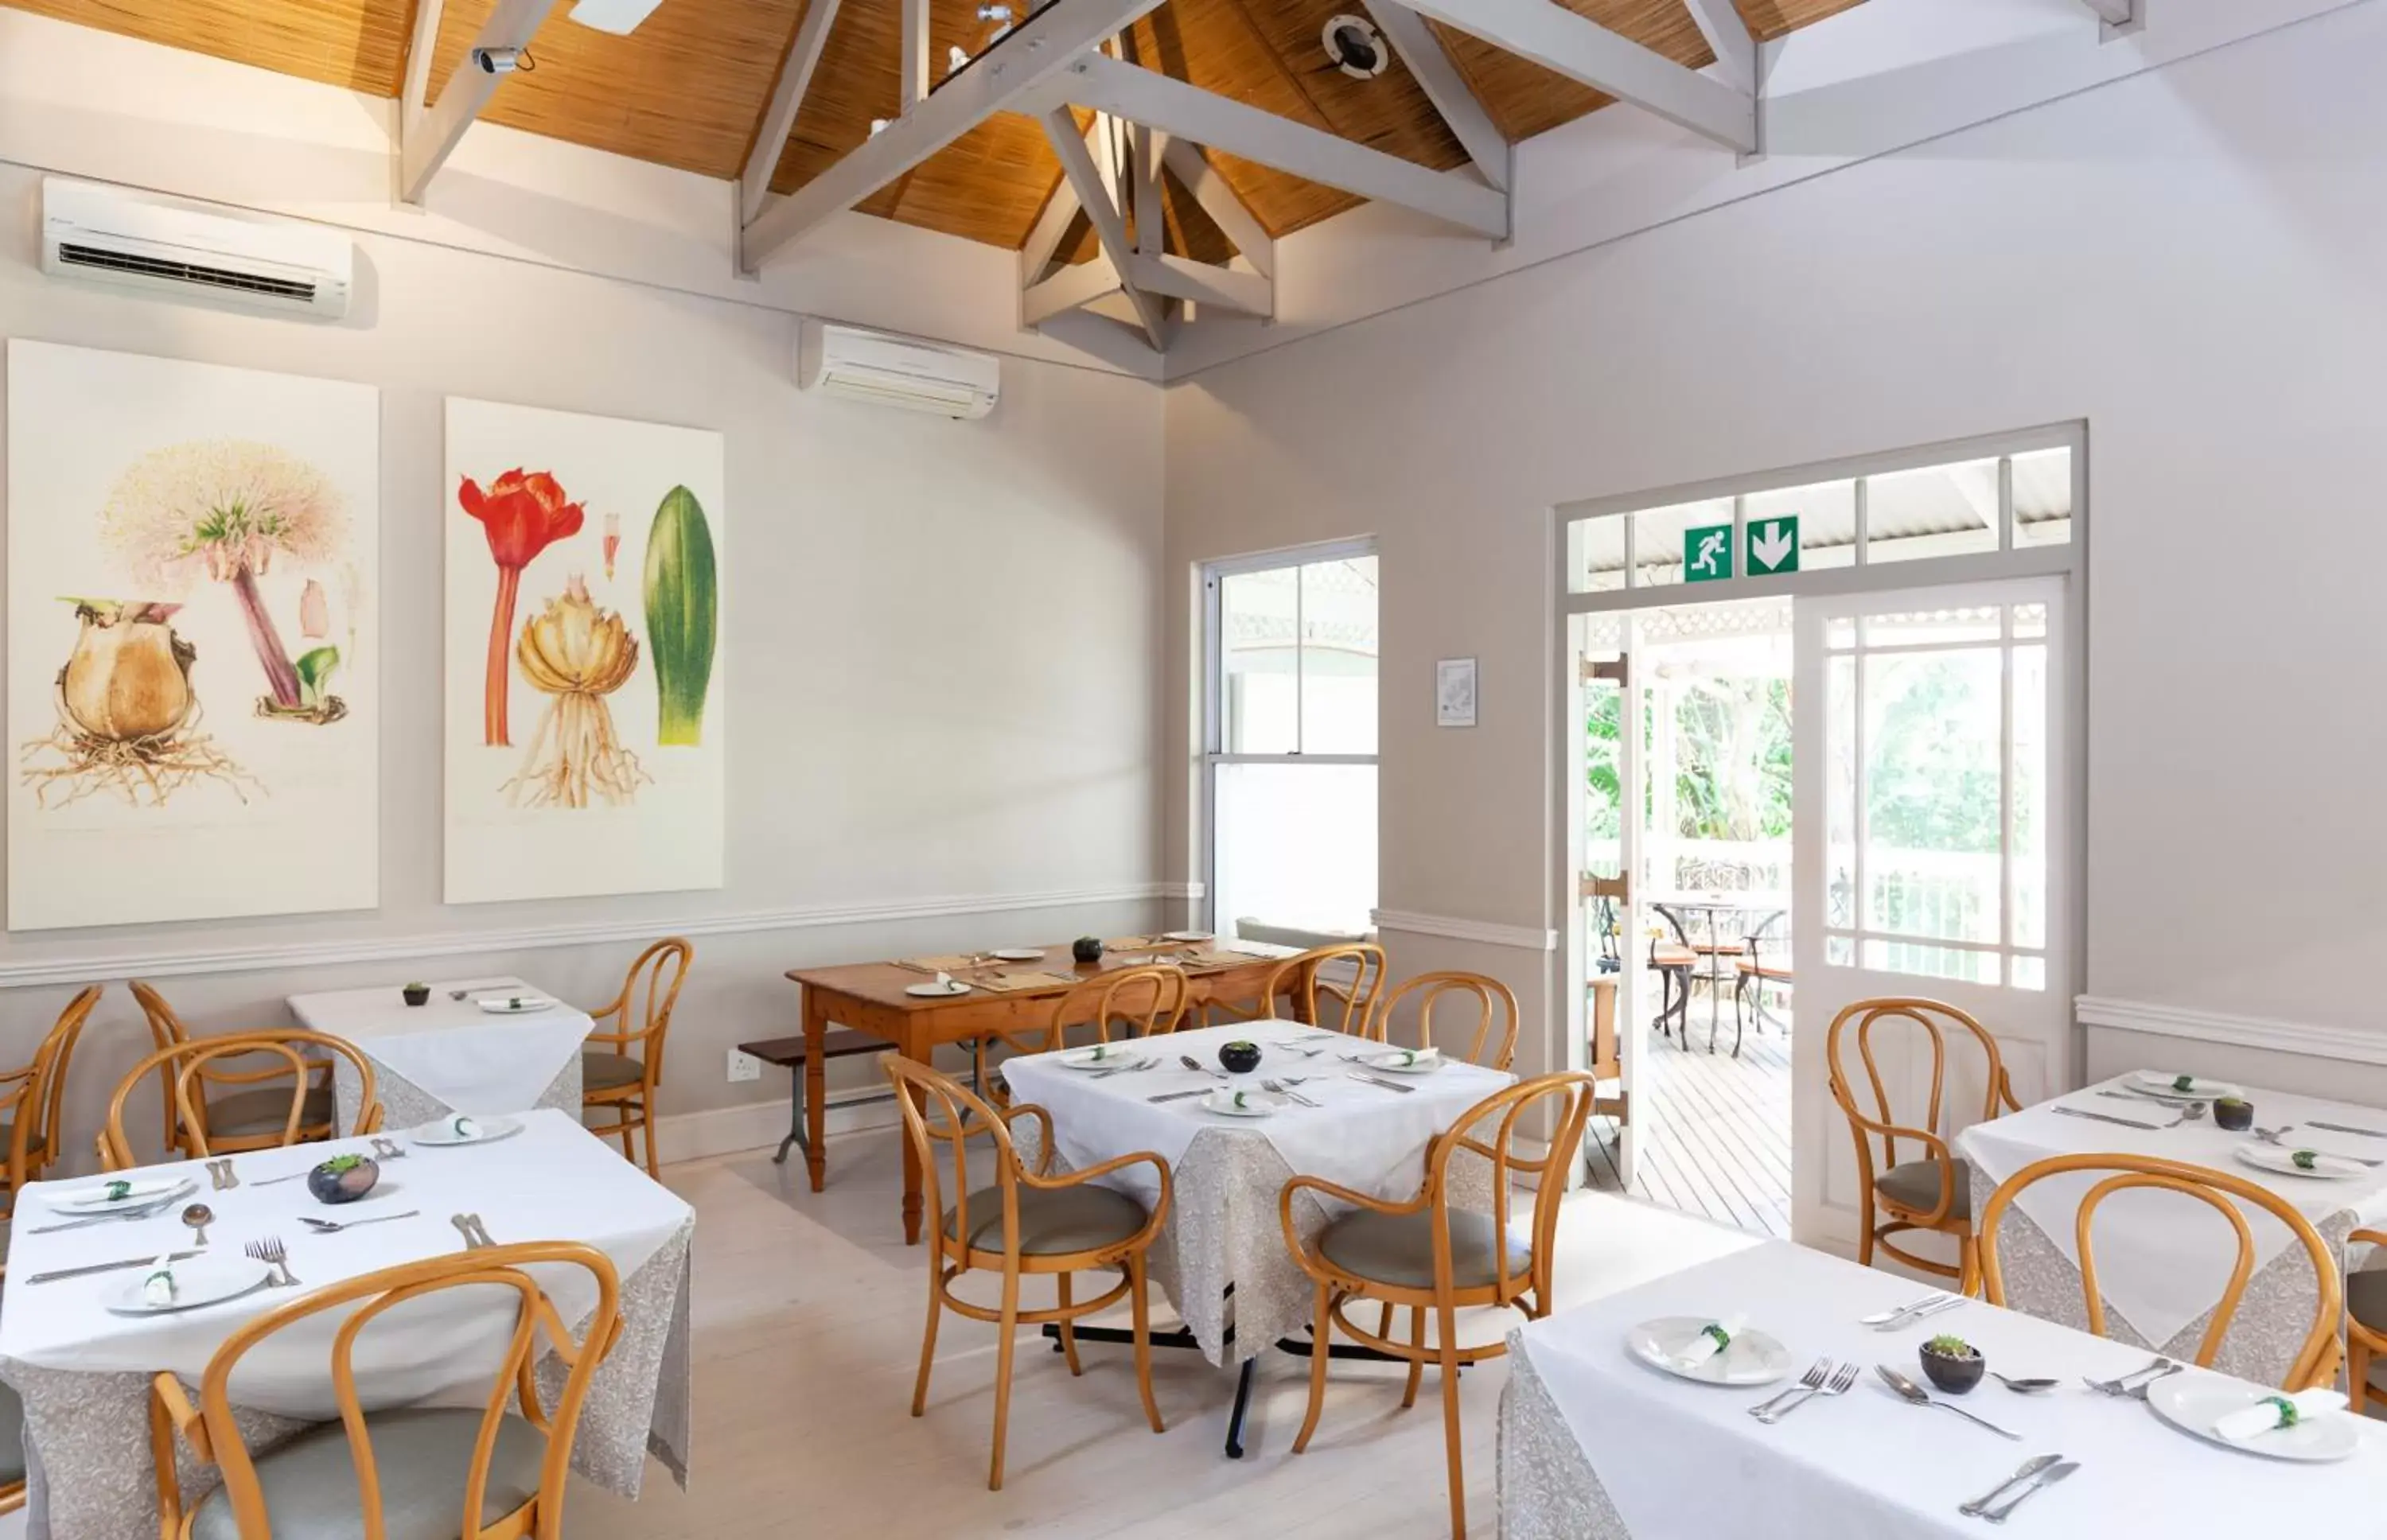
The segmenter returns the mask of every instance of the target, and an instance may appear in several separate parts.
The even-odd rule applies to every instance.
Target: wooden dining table
[[[976,970],[952,969],[964,982],[983,975],[1042,972],[1059,977],[1060,982],[1006,991],[977,987],[954,997],[920,997],[906,992],[910,987],[932,980],[932,973],[903,961],[888,961],[788,970],[786,976],[801,989],[810,1185],[817,1193],[826,1183],[826,1038],[834,1026],[882,1040],[901,1055],[927,1065],[940,1046],[968,1043],[1000,1029],[1017,1030],[1049,1021],[1060,1000],[1080,982],[1107,971],[1154,962],[1181,964],[1189,975],[1189,1013],[1219,1004],[1256,1004],[1273,970],[1298,950],[1251,941],[1174,944],[1158,943],[1108,952],[1095,964],[1077,964],[1067,943],[1047,947],[1041,960],[995,963]],[[917,1243],[923,1220],[922,1173],[909,1140],[903,1141],[903,1222],[907,1243]],[[1234,948],[1233,961],[1193,962],[1215,948]],[[1295,1019],[1307,1019],[1301,1000],[1293,1005]]]

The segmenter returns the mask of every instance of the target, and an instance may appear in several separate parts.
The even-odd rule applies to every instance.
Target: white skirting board
[[[670,1164],[761,1149],[775,1149],[789,1131],[790,1107],[787,1096],[776,1100],[689,1113],[665,1115],[658,1119],[658,1147],[664,1164]],[[825,1115],[828,1136],[894,1127],[900,1118],[892,1100],[866,1100],[831,1095]],[[802,1158],[799,1150],[789,1150],[790,1164]]]

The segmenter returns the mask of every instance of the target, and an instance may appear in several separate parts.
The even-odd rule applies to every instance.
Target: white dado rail
[[[1379,931],[1392,931],[1449,939],[1540,952],[1555,950],[1559,940],[1556,930],[1488,923],[1455,917],[1380,909],[1371,911],[1371,921]]]
[[[2166,1004],[2084,995],[2076,997],[2075,1015],[2079,1026],[2133,1031],[2215,1043],[2235,1048],[2266,1050],[2369,1065],[2387,1065],[2387,1030],[2330,1026],[2202,1011]]]
[[[1198,896],[1199,889],[1178,881],[1012,894],[948,896],[688,916],[660,916],[513,928],[166,950],[162,949],[0,960],[0,989],[74,984],[133,978],[150,978],[522,952],[550,948],[644,942],[663,932],[690,937],[763,932],[983,914],[1043,910]]]

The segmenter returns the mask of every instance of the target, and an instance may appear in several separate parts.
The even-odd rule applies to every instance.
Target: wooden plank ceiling
[[[631,35],[620,38],[570,23],[566,0],[539,32],[531,51],[536,68],[504,80],[481,116],[491,121],[722,179],[738,176],[806,0],[667,0]],[[1464,165],[1465,154],[1398,58],[1376,80],[1350,78],[1328,62],[1320,39],[1330,17],[1362,11],[1358,0],[1172,0],[1133,27],[1126,57],[1204,88],[1439,170]],[[416,0],[0,0],[3,5],[378,95],[398,95]],[[880,217],[1017,249],[1061,179],[1059,166],[1032,120],[1000,114],[859,207]],[[900,0],[844,0],[772,183],[789,193],[870,137],[872,120],[897,115]],[[1520,142],[1608,105],[1609,98],[1526,60],[1435,24],[1459,68],[1506,137]],[[1272,169],[1222,155],[1212,158],[1223,178],[1271,234],[1282,235],[1352,207],[1359,199]],[[1688,67],[1712,58],[1681,0],[1555,0]],[[1166,184],[1171,250],[1215,261],[1231,248],[1172,176]],[[430,79],[434,100],[497,0],[447,0]],[[1850,7],[1860,0],[1736,0],[1755,36],[1767,40]],[[932,57],[941,75],[951,46],[980,50],[992,30],[976,17],[977,0],[931,0]],[[1081,260],[1093,247],[1081,215],[1063,251]],[[1012,0],[1022,17],[1034,0]]]

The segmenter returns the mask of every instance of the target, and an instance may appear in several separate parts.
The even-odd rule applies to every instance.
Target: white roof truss
[[[480,49],[525,49],[558,0],[499,0],[466,53],[446,81],[436,106],[424,107],[432,52],[443,6],[435,0],[426,0],[419,6],[407,67],[399,149],[398,191],[402,202],[421,204],[432,180],[499,85],[500,78],[476,68],[471,60]]]

